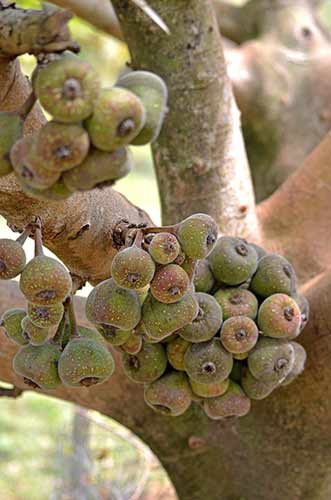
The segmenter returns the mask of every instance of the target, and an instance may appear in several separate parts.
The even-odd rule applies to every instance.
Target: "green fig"
[[[134,333],[135,331],[134,329],[131,333],[130,337],[126,340],[127,341],[119,346],[118,345],[118,350],[125,353],[132,355],[134,355],[138,354],[141,350],[143,346],[143,338],[141,335]]]
[[[303,331],[308,322],[309,318],[310,309],[308,300],[302,295],[296,295],[294,298],[300,309],[301,313],[301,318],[300,333]]]
[[[214,247],[217,240],[217,236],[218,230],[217,225],[213,218],[205,214],[198,213],[192,215],[178,224],[177,232],[177,236],[183,251],[187,257],[194,259],[203,259],[211,252]]]
[[[288,338],[292,339],[298,336],[300,332],[301,321],[301,312],[295,300],[287,295],[278,293],[270,296],[260,305],[258,316],[258,324],[262,334],[269,337],[280,338]]]
[[[24,332],[22,328],[21,323],[23,319],[26,315],[26,310],[18,308],[14,308],[4,312],[1,318],[0,325],[4,328],[6,336],[11,340],[20,345],[24,345],[28,343],[28,339],[24,336]]]
[[[148,250],[153,259],[156,263],[165,265],[174,262],[178,256],[180,252],[180,246],[178,241],[175,235],[167,232],[161,232],[153,236],[149,245]]]
[[[209,384],[200,383],[190,379],[189,380],[192,390],[194,394],[201,398],[212,398],[223,395],[229,389],[230,380],[226,379],[222,381]]]
[[[21,323],[22,328],[24,337],[28,338],[30,344],[38,346],[43,344],[56,334],[56,327],[45,328],[41,328],[37,326],[32,322],[28,316],[25,316]]]
[[[258,301],[253,293],[246,289],[235,287],[228,287],[226,288],[222,287],[213,296],[222,308],[224,320],[234,316],[245,316],[255,320],[258,310]]]
[[[197,382],[206,384],[211,383],[220,382],[229,377],[233,366],[233,360],[232,355],[223,348],[219,339],[212,339],[211,341],[191,345],[186,352],[184,359],[184,365],[187,373],[191,379]]]
[[[190,406],[192,401],[192,392],[186,375],[182,372],[173,371],[165,374],[160,378],[150,384],[145,386],[144,396],[146,404],[149,406],[156,412],[166,416],[178,416],[184,414]]]
[[[12,165],[10,159],[10,151],[16,141],[18,141],[22,135],[23,131],[23,119],[18,113],[14,112],[0,112],[0,177],[4,176],[12,172]]]
[[[137,383],[150,383],[160,378],[165,371],[167,366],[167,357],[164,348],[161,344],[153,344],[143,343],[141,350],[136,355],[131,355],[126,353],[122,355],[122,362],[124,371],[131,380]]]
[[[174,303],[180,301],[187,292],[190,284],[190,280],[189,277],[183,268],[175,264],[169,264],[158,269],[157,269],[150,285],[150,291],[154,298],[160,302],[165,303]]]
[[[295,355],[293,346],[288,342],[266,337],[264,338],[261,337],[255,347],[253,351],[251,351],[248,357],[248,366],[251,373],[257,379],[262,379],[267,382],[282,382],[292,370],[294,365]]]
[[[282,293],[288,295],[294,295],[296,288],[296,279],[295,272],[291,264],[286,259],[279,255],[274,254],[264,256],[259,262],[258,268],[252,280],[250,287],[253,293],[261,297],[266,298],[271,295],[278,293]]]
[[[64,184],[61,177],[58,181],[49,188],[40,190],[33,188],[26,183],[23,179],[19,179],[20,185],[23,191],[27,196],[43,201],[49,201],[53,202],[60,201],[64,200],[72,196],[73,192],[68,189]]]
[[[232,417],[242,417],[248,414],[251,408],[251,402],[239,385],[232,381],[230,381],[229,387],[225,394],[215,398],[206,399],[203,404],[204,411],[205,411],[209,418],[216,420]]]
[[[181,371],[185,371],[184,361],[184,357],[187,350],[191,344],[187,341],[180,337],[176,337],[172,341],[166,344],[166,348],[168,360],[172,367],[177,370]]]
[[[40,328],[50,328],[56,326],[58,326],[63,316],[64,308],[62,303],[58,303],[46,306],[44,305],[39,305],[28,303],[28,316],[32,323],[36,326]]]
[[[197,262],[194,273],[194,284],[196,292],[210,293],[215,285],[215,280],[213,275],[211,271],[209,263],[207,259],[202,259]]]
[[[19,275],[23,270],[25,266],[26,262],[26,256],[21,244],[19,242],[9,239],[2,238],[4,239],[0,239],[0,280],[6,280],[11,279]]]
[[[104,324],[97,325],[97,329],[100,333],[104,339],[112,345],[116,346],[120,346],[129,340],[130,336],[131,336],[132,332],[131,330],[122,330],[110,325]]]
[[[112,276],[117,285],[129,289],[140,289],[146,286],[152,281],[155,271],[155,264],[149,253],[134,245],[130,247],[120,251],[116,254],[112,262],[112,269],[111,267]]]
[[[223,319],[222,318],[222,310],[220,306],[213,297],[207,294],[201,292],[194,294],[199,304],[199,310],[197,315],[193,320],[193,321],[177,331],[178,334],[184,339],[190,342],[204,342],[212,338],[218,331],[221,327]]]
[[[246,353],[252,349],[257,343],[259,336],[258,328],[253,320],[244,316],[235,316],[226,320],[223,325],[220,336],[223,347],[230,352],[236,354],[241,354]]]
[[[291,384],[304,370],[307,357],[306,351],[305,350],[301,345],[296,342],[291,342],[291,344],[294,350],[294,356],[295,356],[293,368],[282,383],[283,387],[284,386]]]
[[[253,376],[246,366],[243,370],[241,381],[241,385],[244,391],[250,399],[257,400],[261,400],[267,397],[273,392],[275,388],[279,386],[279,381],[267,381],[263,379],[257,379],[253,377]]]

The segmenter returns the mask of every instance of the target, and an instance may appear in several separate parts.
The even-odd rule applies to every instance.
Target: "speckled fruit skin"
[[[132,355],[126,353],[122,355],[122,359],[123,369],[127,376],[133,381],[137,383],[150,383],[161,377],[165,371],[167,366],[167,357],[164,348],[161,344],[151,344],[143,343],[142,347],[138,354]]]
[[[38,346],[43,344],[52,337],[53,337],[56,332],[56,327],[50,328],[41,328],[34,325],[28,316],[25,316],[22,321],[21,324],[24,335],[28,337],[30,344]]]
[[[141,317],[141,307],[138,294],[133,290],[129,290],[119,287],[112,278],[99,284],[92,290],[87,299],[86,304],[86,316],[89,321],[96,324],[108,324],[124,330],[133,330],[138,324]]]
[[[156,140],[160,133],[167,109],[168,92],[166,84],[159,76],[149,72],[143,71],[134,71],[121,77],[117,83],[117,86],[128,89],[138,96],[142,102],[146,113],[146,117],[144,126],[138,135],[133,139],[132,144],[137,146],[152,143]]]
[[[245,316],[255,320],[258,310],[258,301],[254,294],[248,290],[236,287],[229,287],[227,288],[220,288],[213,296],[222,308],[224,320],[234,316]]]
[[[113,373],[115,366],[113,358],[111,354],[104,345],[89,338],[78,337],[69,341],[61,355],[58,366],[59,375],[63,384],[76,387],[95,385],[105,382]]]
[[[28,339],[24,337],[22,328],[21,323],[23,319],[26,315],[26,310],[19,308],[14,308],[4,312],[1,318],[1,325],[4,329],[7,337],[14,342],[19,345],[24,345],[28,343]]]
[[[235,316],[226,320],[223,324],[220,335],[221,341],[225,349],[234,354],[243,354],[253,349],[257,342],[259,337],[259,332],[254,320],[244,316]]]
[[[43,190],[39,190],[31,187],[26,182],[21,179],[19,179],[20,184],[23,192],[30,197],[33,198],[44,201],[49,201],[54,202],[64,200],[72,196],[73,192],[68,189],[64,184],[61,177],[56,183],[49,188]]]
[[[105,324],[105,325],[99,324],[101,325],[97,325],[97,329],[105,340],[111,344],[111,345],[118,346],[124,344],[130,337],[133,331],[129,330],[122,330],[110,325]]]
[[[211,252],[214,247],[217,240],[217,236],[218,230],[217,225],[213,218],[208,215],[198,213],[192,215],[180,223],[177,230],[177,236],[181,246],[186,256],[195,259],[203,259]]]
[[[40,305],[50,305],[63,302],[66,297],[70,294],[72,287],[72,281],[69,273],[62,263],[50,257],[42,255],[34,258],[26,265],[20,277],[20,289],[28,301]]]
[[[170,342],[166,344],[166,349],[168,360],[172,367],[177,370],[181,371],[185,371],[184,361],[184,357],[187,350],[191,344],[187,341],[180,337],[176,337],[175,339]]]
[[[301,313],[301,318],[300,333],[303,331],[308,322],[309,318],[310,310],[309,303],[306,297],[302,295],[298,294],[294,296],[294,298],[300,309]]]
[[[276,293],[283,293],[289,295],[294,295],[296,288],[296,278],[294,270],[291,264],[286,259],[279,255],[275,254],[270,254],[262,258],[259,262],[258,268],[251,282],[250,287],[253,293],[261,297],[265,298]]]
[[[78,124],[67,124],[50,121],[42,127],[36,137],[35,148],[36,155],[45,170],[52,172],[63,172],[79,165],[84,161],[88,153],[90,144],[89,138],[87,132]]]
[[[150,243],[148,249],[149,252],[155,262],[164,265],[172,263],[178,256],[180,252],[180,246],[176,236],[170,233],[166,232],[155,234]]]
[[[156,300],[163,303],[174,303],[180,301],[188,290],[190,283],[189,277],[185,270],[176,264],[168,264],[168,265],[161,267],[156,271],[152,281],[151,280],[150,289],[151,293]]]
[[[191,323],[178,330],[178,334],[184,339],[190,342],[203,342],[212,338],[221,327],[223,319],[222,310],[220,306],[213,297],[204,293],[200,292],[195,294],[195,297],[199,305],[199,310],[197,315]]]
[[[293,367],[290,373],[289,374],[282,383],[283,386],[286,386],[292,383],[304,370],[307,357],[307,354],[305,350],[301,345],[296,342],[291,342],[292,348],[293,346],[295,358]]]
[[[164,304],[157,301],[149,294],[142,307],[142,322],[148,336],[157,340],[162,340],[192,321],[198,313],[198,303],[193,293],[188,292],[181,301],[171,304]]]
[[[209,263],[207,259],[201,259],[196,264],[194,275],[194,284],[196,292],[210,293],[215,285],[215,279],[211,271]]]
[[[196,344],[192,344],[187,351],[184,358],[185,369],[190,378],[200,383],[211,383],[220,382],[229,377],[233,366],[233,360],[232,355],[225,350],[218,339],[213,339],[207,342]]]
[[[132,169],[133,165],[131,156],[127,148],[120,148],[115,151],[110,153],[100,151],[96,149],[91,149],[88,155],[82,163],[76,167],[68,171],[63,174],[63,183],[72,191],[84,191],[89,190],[109,182],[118,180],[129,174]]]
[[[215,398],[205,400],[203,404],[204,411],[205,411],[209,418],[216,420],[231,417],[242,417],[249,413],[251,406],[251,402],[239,385],[232,381],[230,381],[229,387],[225,394]]]
[[[257,379],[253,377],[253,376],[247,367],[244,367],[241,380],[241,385],[244,391],[250,399],[256,400],[260,400],[264,399],[270,395],[279,385],[279,381],[266,381],[263,379]]]
[[[192,390],[194,394],[201,398],[212,398],[223,395],[228,389],[230,383],[230,379],[226,379],[220,382],[216,382],[212,384],[207,384],[199,383],[189,378],[189,380]]]
[[[25,266],[26,262],[26,256],[21,244],[13,240],[9,239],[0,239],[0,280],[6,280],[11,279],[19,275],[23,270]]]
[[[190,406],[192,401],[192,392],[186,375],[182,372],[173,371],[166,374],[156,381],[150,384],[145,387],[144,395],[145,401],[153,410],[166,416],[178,416],[184,414]]]
[[[255,347],[248,357],[248,366],[251,373],[255,378],[268,382],[279,382],[283,381],[293,368],[295,356],[293,346],[288,342],[278,339],[266,338],[261,337]]]
[[[144,107],[140,99],[133,93],[127,89],[113,87],[109,89],[103,89],[100,94],[95,104],[92,116],[86,121],[85,125],[88,131],[91,141],[95,147],[103,151],[112,151],[131,143],[141,130],[145,123],[146,115]]]
[[[146,286],[152,281],[155,271],[155,264],[149,253],[136,246],[132,246],[130,247],[118,252],[113,259],[111,268],[112,276],[117,285],[129,289],[140,289]]]
[[[284,294],[275,294],[266,298],[259,308],[258,319],[258,325],[263,335],[276,338],[288,338],[292,339],[297,337],[300,333],[301,319],[301,312],[296,302],[290,297]]]
[[[34,384],[39,388],[46,390],[56,389],[61,383],[57,368],[60,355],[60,350],[58,346],[49,342],[48,342],[41,346],[36,346],[30,345],[24,346],[18,351],[13,360],[13,368],[15,372]]]
[[[126,342],[117,347],[120,352],[128,353],[126,354],[134,355],[138,354],[141,350],[143,345],[143,338],[142,336],[135,333],[134,334],[135,330],[134,329],[131,333],[130,337],[126,340]]]
[[[255,249],[248,244],[243,240],[239,238],[225,236],[218,239],[215,247],[208,258],[212,272],[217,281],[233,286],[241,284],[248,280],[256,271],[258,264],[258,258]]]
[[[20,116],[16,113],[12,112],[0,112],[0,177],[4,176],[8,174],[12,171],[12,167],[11,163],[9,159],[9,154],[12,147],[15,143],[21,137],[23,130],[23,121]]]
[[[60,56],[59,60],[49,63],[47,66],[39,68],[34,81],[34,90],[42,106],[49,113],[58,121],[66,123],[74,123],[85,119],[91,115],[93,111],[94,104],[100,92],[100,84],[98,76],[89,63],[83,61],[73,54],[66,53]],[[65,91],[76,87],[78,92],[73,92]]]
[[[43,305],[36,305],[28,302],[28,307],[27,312],[29,318],[34,325],[41,328],[48,328],[59,325],[64,313],[64,308],[62,303],[52,304],[47,306]]]

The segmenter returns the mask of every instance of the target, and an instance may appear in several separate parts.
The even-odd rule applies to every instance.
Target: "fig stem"
[[[30,236],[32,232],[32,228],[30,224],[28,224],[25,228],[24,230],[16,240],[16,242],[17,242],[23,246],[29,236]]]
[[[68,301],[67,307],[67,311],[69,323],[70,331],[70,338],[74,338],[79,336],[78,332],[78,328],[74,307],[73,300],[73,296],[71,295]]]
[[[133,245],[139,248],[143,247],[142,246],[143,241],[144,237],[144,234],[141,229],[138,229],[135,236],[134,240]]]
[[[66,312],[64,312],[63,316],[56,332],[51,342],[58,345],[62,348],[64,348],[63,341],[65,330],[66,325],[67,321],[67,317]],[[67,302],[66,300],[65,304],[66,306],[66,302]]]
[[[41,227],[40,225],[36,225],[34,237],[35,245],[35,257],[39,256],[43,256],[44,254],[42,240],[42,232]]]
[[[154,233],[158,233],[167,232],[176,235],[179,224],[177,224],[172,226],[156,227],[150,227],[142,228],[142,230],[144,234]]]
[[[26,100],[21,107],[18,113],[19,115],[22,119],[24,121],[32,110],[36,101],[36,97],[33,91],[32,91]]]

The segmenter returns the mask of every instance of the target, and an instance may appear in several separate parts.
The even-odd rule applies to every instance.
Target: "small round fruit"
[[[210,253],[216,244],[218,231],[217,225],[214,219],[208,215],[199,213],[192,215],[184,220],[178,225],[177,236],[183,251],[187,257],[194,259],[203,259]]]
[[[190,378],[200,383],[211,383],[220,382],[228,378],[231,372],[233,364],[233,360],[232,355],[223,348],[219,339],[212,339],[210,341],[191,345],[187,351],[184,358],[184,363],[186,371]]]
[[[111,268],[112,276],[117,285],[129,289],[140,289],[146,286],[152,281],[155,271],[155,265],[149,253],[135,246],[133,246],[118,252],[113,259]]]
[[[225,394],[215,398],[205,400],[203,404],[204,410],[208,417],[214,420],[218,420],[230,417],[242,417],[248,414],[251,408],[251,402],[239,385],[232,381],[230,381],[229,387]]]
[[[190,280],[189,277],[183,268],[175,264],[170,264],[159,268],[155,273],[150,285],[150,291],[154,298],[160,302],[165,303],[175,303],[182,299],[187,292],[190,284]]]
[[[77,387],[89,387],[93,385],[100,384],[104,382],[111,377],[115,367],[114,361],[111,354],[103,344],[92,339],[81,337],[76,337],[69,341],[61,355],[58,366],[59,374],[61,380],[65,385]]]
[[[131,337],[132,331],[130,330],[122,330],[115,327],[111,325],[102,324],[97,325],[97,329],[106,341],[115,346],[119,346],[123,344]]]
[[[190,406],[192,401],[192,395],[187,376],[182,372],[173,371],[162,376],[161,378],[150,384],[145,386],[144,397],[146,403],[155,411],[166,416],[178,416],[184,414]]]
[[[68,189],[64,184],[61,177],[58,181],[49,188],[41,190],[36,189],[29,186],[26,182],[19,178],[20,185],[24,193],[28,196],[38,200],[55,202],[65,200],[72,196],[73,192]]]
[[[157,340],[162,340],[169,336],[177,330],[192,322],[195,317],[197,316],[199,308],[198,303],[193,293],[189,292],[178,302],[170,304],[164,304],[156,300],[153,296],[149,294],[142,307],[142,322],[148,336]]]
[[[296,295],[294,298],[300,309],[301,313],[301,318],[300,333],[303,331],[308,322],[309,318],[310,309],[309,307],[309,303],[305,296],[301,295]]]
[[[95,147],[103,151],[113,151],[131,143],[141,130],[144,125],[146,119],[146,115],[144,107],[140,99],[132,92],[123,88],[114,87],[110,89],[103,89],[100,94],[95,104],[92,116],[86,121],[86,125],[91,141]]]
[[[267,381],[263,379],[257,379],[253,377],[253,376],[247,367],[244,367],[241,380],[241,385],[243,389],[249,398],[255,400],[261,400],[267,397],[273,392],[275,388],[279,386],[279,382],[271,381]]]
[[[176,337],[175,339],[168,343],[167,343],[166,347],[168,360],[172,367],[177,370],[181,371],[185,371],[184,361],[184,357],[187,350],[191,344],[185,340],[180,337]]]
[[[155,262],[164,265],[172,263],[178,256],[180,252],[180,246],[176,236],[170,233],[166,232],[162,232],[154,235],[149,245],[148,250],[150,254]]]
[[[21,244],[19,242],[9,239],[0,239],[0,280],[6,280],[11,279],[19,275],[23,270],[25,266],[26,262],[26,256]]]
[[[229,389],[230,379],[226,379],[222,381],[209,384],[205,384],[197,382],[189,378],[189,380],[192,390],[194,394],[202,398],[212,398],[223,395]]]
[[[296,342],[291,342],[292,347],[294,348],[294,352],[295,358],[293,367],[291,371],[282,383],[283,387],[284,386],[291,384],[304,370],[307,357],[306,351],[305,350],[301,345]]]
[[[184,339],[190,342],[205,342],[213,337],[221,327],[223,319],[222,316],[222,310],[220,306],[213,297],[207,294],[201,292],[194,294],[199,304],[199,310],[197,315],[191,323],[178,330],[178,334]]]
[[[296,279],[295,272],[291,264],[286,259],[279,255],[274,254],[264,256],[259,262],[258,268],[252,280],[250,287],[254,294],[264,298],[277,293],[282,293],[288,295],[294,295],[296,288]]]
[[[83,120],[91,115],[100,91],[100,82],[96,73],[90,65],[76,56],[70,53],[60,55],[59,59],[39,68],[34,81],[34,86],[35,92],[43,108],[49,113],[58,121],[66,123],[77,122]]]
[[[60,350],[58,346],[49,342],[47,342],[40,346],[27,345],[22,347],[16,354],[13,360],[13,368],[16,373],[24,378],[24,382],[28,385],[35,388],[46,390],[56,389],[61,383],[58,373],[58,363],[60,356]]]
[[[253,349],[257,342],[259,337],[259,331],[254,321],[248,317],[242,316],[237,316],[227,319],[223,324],[220,336],[223,347],[230,352],[236,354],[241,354],[246,353],[252,349]]]
[[[292,339],[298,336],[300,332],[301,320],[301,312],[295,300],[287,295],[278,293],[270,296],[260,305],[258,316],[258,325],[263,335],[276,338],[288,338]]]
[[[256,379],[262,380],[268,382],[282,382],[293,369],[295,357],[294,349],[291,343],[277,339],[273,339],[267,337],[263,338],[261,336],[253,351],[249,354],[248,361],[248,366],[251,373]]]
[[[215,280],[213,275],[211,271],[209,263],[207,259],[202,259],[197,262],[195,267],[194,276],[194,281],[193,281],[195,288],[196,292],[210,293],[215,285]]]
[[[211,268],[213,274],[218,281],[232,286],[241,284],[248,280],[256,271],[258,263],[258,258],[255,249],[248,244],[243,239],[234,237],[225,236],[220,238],[219,238],[214,249],[208,258]]]
[[[255,320],[258,310],[258,301],[254,294],[245,289],[236,287],[229,287],[227,288],[220,288],[213,296],[222,308],[224,320],[236,316],[245,316]]]
[[[15,142],[19,140],[23,132],[23,121],[21,117],[18,113],[14,112],[0,112],[0,177],[7,175],[12,172],[12,166],[9,155],[11,149],[15,143]]]
[[[56,327],[50,328],[42,328],[38,327],[32,322],[28,316],[25,316],[21,323],[23,334],[28,339],[30,344],[38,346],[44,344],[48,340],[54,335],[56,331]]]
[[[167,366],[167,357],[164,348],[161,344],[153,344],[143,343],[142,347],[138,354],[134,355],[126,354],[122,354],[122,362],[124,371],[129,378],[134,382],[139,383],[150,383],[161,377],[165,371]]]
[[[135,355],[139,353],[141,351],[143,344],[143,337],[134,333],[133,333],[135,330],[132,331],[130,336],[126,341],[126,342],[122,344],[117,348],[122,352],[124,352],[131,355]]]
[[[138,324],[141,317],[141,307],[138,295],[136,291],[122,288],[117,285],[113,279],[109,279],[100,283],[92,290],[87,299],[86,304],[86,316],[89,321],[95,324],[108,324],[124,330],[133,330]]]
[[[63,316],[64,308],[62,303],[58,303],[47,306],[28,303],[28,316],[32,323],[36,326],[40,328],[49,328],[54,326],[58,326]]]
[[[0,324],[4,328],[6,336],[11,340],[20,345],[24,345],[28,343],[28,339],[24,335],[23,329],[22,328],[21,323],[23,319],[26,315],[26,310],[18,308],[14,308],[4,312],[1,318]]]

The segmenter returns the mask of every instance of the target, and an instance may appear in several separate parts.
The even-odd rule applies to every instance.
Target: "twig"
[[[0,387],[0,397],[4,397],[13,398],[15,399],[19,397],[23,394],[24,390],[19,388],[15,386],[11,387],[13,388],[8,388]]]

